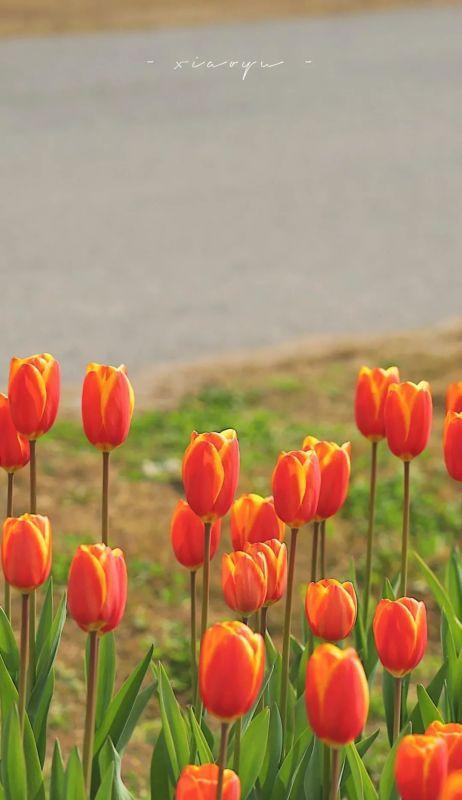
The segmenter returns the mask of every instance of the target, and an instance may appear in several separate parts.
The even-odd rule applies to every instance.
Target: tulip
[[[184,768],[180,776],[176,789],[175,800],[216,800],[219,768],[214,764],[204,764],[201,766],[189,765]],[[222,795],[222,800],[240,800],[241,796],[241,789],[239,777],[231,769],[225,769],[223,774]]]
[[[325,640],[333,642],[346,638],[350,633],[355,623],[357,611],[357,601],[355,591],[352,582],[341,583],[334,579],[323,579],[317,582],[308,584],[306,595],[305,609],[308,622],[314,635]]]
[[[9,400],[4,394],[0,394],[0,467],[10,474],[12,474],[28,464],[30,456],[30,449],[28,440],[23,436],[17,432],[11,414]],[[11,517],[11,512],[6,514]]]
[[[289,675],[290,637],[297,539],[299,528],[313,519],[318,505],[321,481],[318,457],[314,451],[299,450],[280,453],[272,478],[273,497],[277,516],[291,527],[291,535],[283,637],[281,689],[280,706],[283,736],[286,728],[288,686]]]
[[[283,541],[285,530],[284,522],[279,519],[276,514],[273,498],[269,497],[264,498],[256,494],[245,494],[236,500],[231,509],[231,531],[233,550],[244,550],[247,543],[263,542],[274,539]]]
[[[316,511],[316,520],[324,521],[337,513],[344,504],[348,491],[351,468],[351,445],[348,441],[341,446],[333,442],[321,441],[307,435],[303,443],[303,449],[307,451],[314,450],[318,458],[321,477],[320,493]]]
[[[267,589],[267,581],[266,562],[263,556],[258,553],[253,557],[249,554],[242,551],[235,551],[224,555],[222,561],[222,587],[225,600],[228,606],[235,611],[239,612],[247,623],[248,616],[261,608],[265,601]]]
[[[427,728],[425,734],[428,736],[438,736],[444,739],[447,746],[448,754],[448,773],[462,770],[462,724],[456,723],[449,723],[445,724],[435,719]]]
[[[30,440],[34,441],[48,431],[55,421],[58,409],[60,396],[60,365],[50,354],[42,354],[23,359],[17,358],[12,358],[10,366],[8,395],[9,395],[11,413],[15,427],[19,433]]]
[[[171,522],[171,539],[173,551],[178,562],[189,570],[194,571],[198,570],[204,563],[205,524],[193,511],[185,500],[179,500],[174,510]],[[221,529],[221,520],[217,520],[212,526],[211,531],[210,556],[212,560],[219,544]]]
[[[443,784],[442,790],[438,800],[462,800],[462,771],[458,770],[449,774]]]
[[[267,607],[279,601],[285,593],[287,582],[287,549],[285,544],[276,539],[246,545],[246,552],[254,557],[258,554],[264,558],[266,564],[267,584],[265,600],[263,606]]]
[[[445,420],[443,438],[443,446],[445,463],[448,474],[456,481],[462,481],[462,413],[448,410]]]
[[[395,764],[395,775],[397,788],[402,800],[438,800],[446,777],[448,757],[445,741],[441,737],[421,735],[408,735],[403,738],[398,747]]]
[[[446,411],[454,411],[458,413],[462,411],[462,380],[448,385],[446,396]]]
[[[88,363],[82,391],[82,416],[84,431],[90,443],[103,452],[109,452],[123,444],[129,433],[134,406],[134,393],[124,365],[116,367],[94,363]]]

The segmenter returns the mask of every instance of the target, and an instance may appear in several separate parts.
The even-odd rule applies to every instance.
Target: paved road
[[[135,371],[148,364],[279,342],[311,332],[364,331],[430,323],[461,313],[462,279],[462,9],[453,8],[188,30],[2,42],[0,52],[0,365],[12,354],[48,349],[63,358],[67,380],[77,379],[87,359],[125,361]],[[244,81],[241,65],[174,69],[176,60],[197,58],[217,63],[230,59],[286,63],[274,68],[253,65]]]

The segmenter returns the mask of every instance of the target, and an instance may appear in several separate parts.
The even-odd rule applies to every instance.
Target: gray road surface
[[[279,342],[311,332],[366,331],[431,323],[462,313],[462,9],[453,8],[173,31],[99,35],[2,42],[0,50],[0,376],[4,378],[9,355],[49,350],[62,358],[66,379],[77,380],[87,360],[125,361],[134,372],[154,363]],[[177,58],[219,62],[231,59],[285,63],[271,69],[253,65],[244,81],[241,65],[174,69]]]

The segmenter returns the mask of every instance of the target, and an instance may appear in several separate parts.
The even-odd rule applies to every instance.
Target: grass
[[[353,422],[352,403],[356,373],[361,363],[399,364],[403,376],[413,379],[429,378],[433,386],[436,413],[433,437],[426,453],[412,464],[412,543],[437,570],[442,566],[461,527],[462,505],[460,488],[447,477],[442,462],[440,441],[444,391],[447,381],[455,379],[462,354],[459,331],[428,336],[417,334],[364,345],[344,345],[327,350],[297,352],[270,363],[257,360],[196,370],[194,383],[186,376],[187,393],[177,389],[166,408],[136,412],[129,441],[111,456],[111,541],[125,549],[129,568],[130,585],[128,610],[117,637],[121,681],[154,641],[156,657],[164,661],[173,678],[176,691],[183,695],[188,685],[188,575],[174,562],[169,541],[169,516],[181,492],[181,456],[192,429],[211,430],[233,426],[238,430],[243,461],[239,492],[269,493],[272,469],[279,450],[299,447],[307,432],[340,441],[351,440],[353,448],[351,491],[339,518],[328,524],[328,574],[347,580],[355,564],[359,582],[364,570],[369,453],[369,445],[358,433]],[[54,577],[59,587],[64,587],[71,557],[78,543],[99,539],[100,455],[86,443],[78,418],[62,417],[38,446],[39,509],[52,518],[54,537]],[[75,741],[81,743],[84,681],[82,660],[84,635],[68,620],[58,661],[57,687],[51,715],[52,728],[67,750]],[[380,448],[377,528],[374,591],[378,595],[385,574],[391,577],[398,572],[401,519],[401,463],[390,455],[384,443]],[[127,752],[125,773],[137,798],[142,798],[147,765],[158,729],[156,709],[153,703]],[[297,576],[297,595],[300,607],[308,574],[310,531],[302,534]],[[431,649],[417,676],[425,683],[433,673],[439,638],[437,615],[430,616]],[[220,594],[218,556],[213,565],[212,620],[230,616]],[[15,512],[27,509],[27,475],[18,475]],[[280,604],[270,614],[272,633],[279,638],[283,610]],[[411,564],[410,591],[421,597],[425,586]],[[371,729],[381,723],[379,688],[373,698]],[[224,521],[221,553],[230,547],[228,521]],[[381,752],[379,743],[372,752]],[[374,771],[380,767],[371,760]]]

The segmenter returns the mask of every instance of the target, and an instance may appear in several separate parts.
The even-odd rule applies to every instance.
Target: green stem
[[[35,683],[35,644],[36,622],[36,593],[34,589],[30,594],[30,608],[29,631],[29,656],[28,679],[28,692],[31,692]],[[37,469],[36,446],[36,440],[30,441],[30,514],[37,514]]]
[[[321,524],[317,521],[315,521],[313,527],[312,549],[311,568],[311,582],[315,582],[317,575],[317,559],[319,536],[319,526]]]
[[[260,633],[264,640],[264,642],[266,638],[267,626],[268,610],[268,606],[264,606],[261,608],[260,621]]]
[[[197,704],[197,647],[196,624],[196,578],[197,572],[194,570],[190,572],[190,635],[191,657],[191,675],[192,695],[194,704]]]
[[[28,662],[29,656],[29,625],[30,617],[29,594],[22,594],[21,621],[20,648],[20,668],[18,698],[18,706],[20,729],[22,735],[24,728],[24,723],[26,703],[27,687]]]
[[[326,520],[322,520],[320,526],[321,552],[320,556],[321,564],[320,568],[321,574],[321,578],[326,578]]]
[[[8,478],[7,499],[6,514],[7,518],[13,516],[13,500],[14,478],[14,472],[8,472]],[[4,610],[6,615],[9,620],[11,619],[11,587],[5,577],[4,584]]]
[[[88,669],[86,709],[83,750],[83,769],[86,791],[89,796],[91,785],[92,765],[94,744],[97,688],[99,649],[99,638],[97,633],[93,631],[89,634],[90,640],[90,649]]]
[[[286,600],[284,625],[282,659],[281,698],[280,706],[282,726],[283,742],[285,738],[287,723],[287,706],[289,675],[290,639],[292,606],[294,582],[296,554],[296,549],[298,533],[298,528],[292,528],[291,533]]]
[[[36,477],[37,473],[36,460],[36,441],[32,440],[30,443],[30,460],[29,464],[30,472],[30,514],[37,514],[37,482]]]
[[[402,678],[395,678],[394,683],[394,705],[393,728],[393,742],[397,741],[401,728],[401,715],[402,693]]]
[[[219,769],[217,785],[216,800],[222,800],[223,792],[223,783],[224,771],[226,766],[228,742],[229,728],[229,724],[225,722],[221,724],[221,737],[219,761]]]
[[[363,616],[365,628],[367,626],[372,574],[372,566],[373,546],[374,532],[375,510],[377,475],[377,462],[378,442],[372,442],[371,455],[370,485],[369,504],[368,532],[367,537],[367,548],[366,569],[363,604]]]
[[[402,597],[406,596],[407,588],[408,554],[409,531],[410,513],[410,461],[404,461],[404,487],[403,510],[402,546],[401,567],[401,576],[400,593]]]
[[[211,539],[211,522],[206,522],[204,528],[204,556],[203,579],[202,599],[201,622],[201,640],[207,628],[209,605],[210,583],[210,561]]]
[[[238,775],[240,764],[241,745],[242,727],[242,718],[240,717],[235,723],[234,746],[233,769]]]
[[[110,453],[107,451],[103,451],[102,493],[102,542],[106,545],[108,545],[109,520],[109,461]]]
[[[323,747],[323,796],[324,800],[328,800],[329,796],[330,784],[331,773],[330,756],[330,749],[328,745],[324,744]]]
[[[340,749],[336,748],[331,748],[331,752],[332,756],[331,761],[331,776],[330,796],[330,800],[336,800],[338,792],[339,787],[340,771]]]

